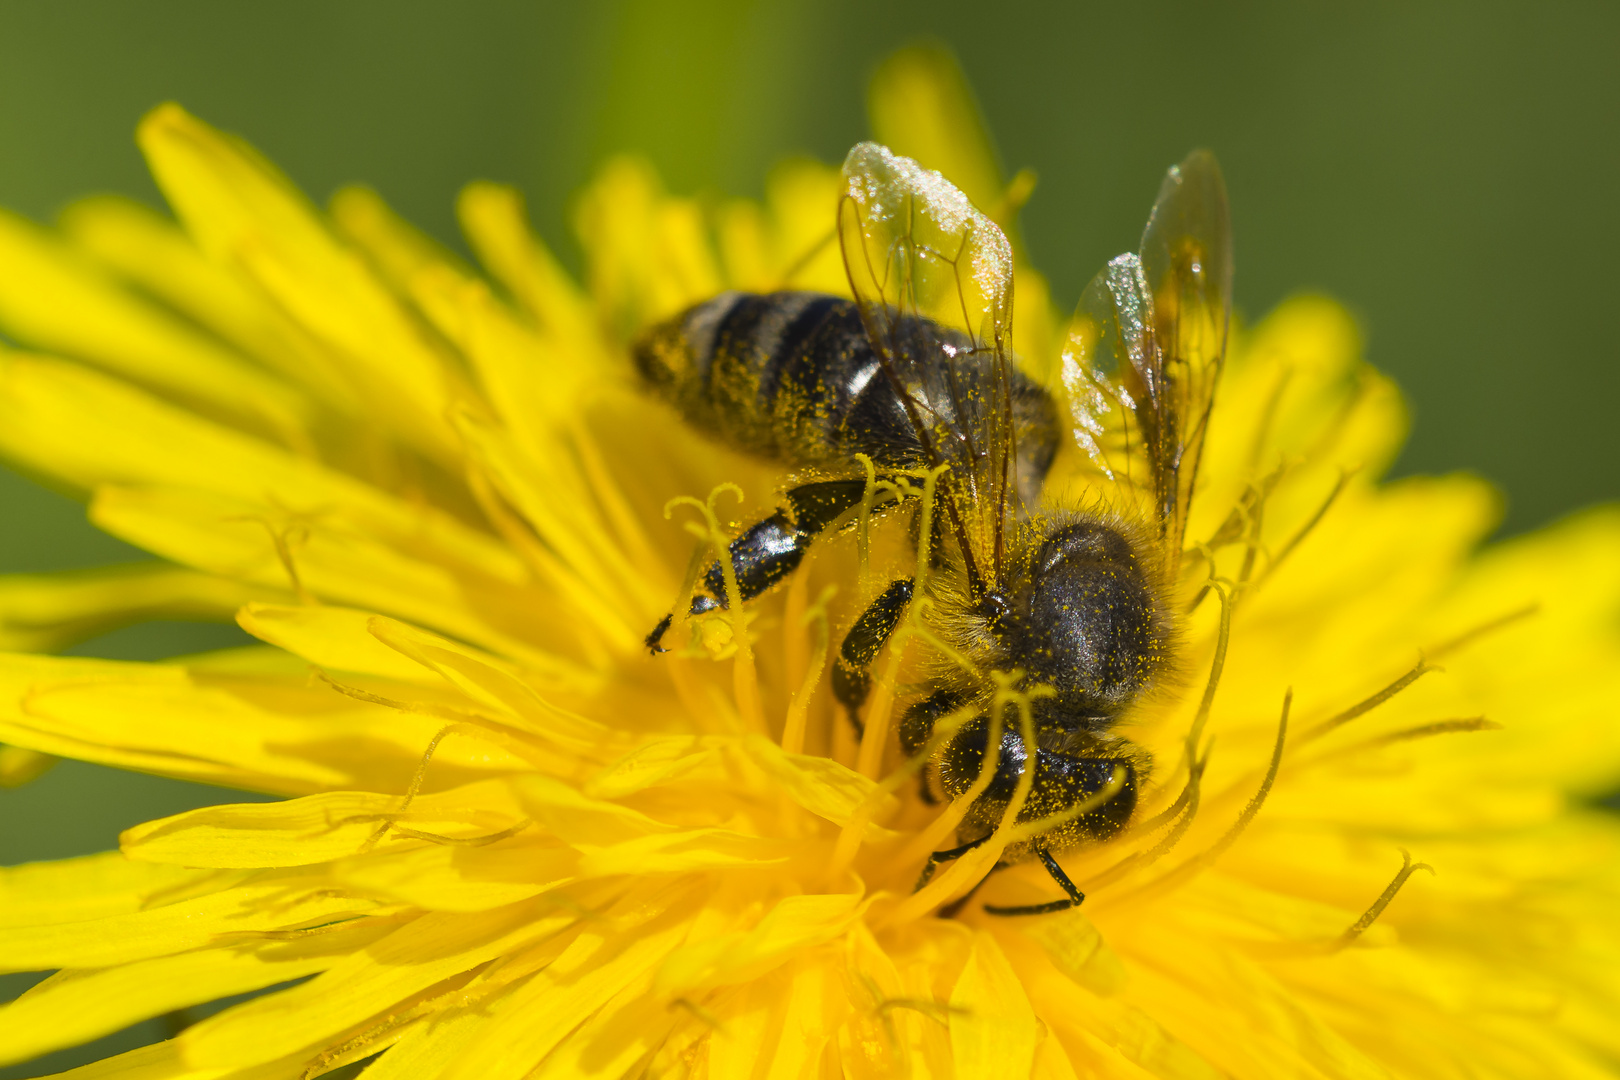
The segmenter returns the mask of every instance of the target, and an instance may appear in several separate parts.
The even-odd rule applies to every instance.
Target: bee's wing
[[[871,142],[852,148],[844,165],[845,186],[839,209],[839,235],[849,280],[882,371],[906,409],[907,420],[928,466],[949,465],[947,514],[969,564],[970,580],[978,580],[974,553],[998,580],[1007,522],[1016,490],[1011,357],[1013,254],[1005,235],[942,176]]]
[[[1140,254],[1118,256],[1093,280],[1084,293],[1063,356],[1063,376],[1074,415],[1076,440],[1100,472],[1149,500],[1173,556],[1178,553],[1225,348],[1230,314],[1232,269],[1230,226],[1224,183],[1212,154],[1197,150],[1167,174],[1143,237]]]

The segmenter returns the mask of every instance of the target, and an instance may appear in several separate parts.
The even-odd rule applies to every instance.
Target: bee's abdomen
[[[796,465],[847,460],[856,450],[866,450],[881,465],[912,465],[921,452],[897,397],[882,375],[854,302],[823,294],[792,291],[760,295],[728,291],[653,329],[637,342],[633,354],[645,381],[679,408],[687,422],[737,449]]]

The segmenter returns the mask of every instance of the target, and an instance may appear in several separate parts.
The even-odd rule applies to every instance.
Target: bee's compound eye
[[[975,602],[974,614],[993,629],[999,629],[1003,620],[1010,610],[1010,605],[1006,596],[999,592],[988,592]]]

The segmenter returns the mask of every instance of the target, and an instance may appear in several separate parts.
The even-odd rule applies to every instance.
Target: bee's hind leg
[[[859,505],[865,492],[865,480],[819,481],[800,485],[786,492],[788,506],[747,528],[727,546],[741,600],[746,602],[764,593],[798,568],[810,544],[846,512]],[[729,606],[722,562],[716,560],[707,567],[691,600],[688,615],[698,615]],[[666,651],[660,643],[674,621],[674,612],[665,615],[643,641],[653,655]],[[874,509],[885,510],[894,504],[888,503]]]
[[[1048,914],[1079,906],[1084,900],[1084,895],[1066,874],[1050,853],[1043,848],[1037,848],[1036,853],[1051,877],[1068,894],[1066,899],[1031,905],[1005,906],[985,905],[984,910],[990,914],[1000,916],[1016,916]]]
[[[741,599],[746,602],[761,594],[794,571],[800,563],[813,535],[802,532],[784,511],[779,511],[751,526],[729,544],[728,549]],[[688,614],[699,615],[727,606],[725,576],[722,564],[717,560],[710,564],[700,580],[702,589],[692,596]],[[644,645],[655,655],[666,651],[660,642],[674,621],[674,612],[664,616],[644,640]]]
[[[663,616],[655,627],[644,639],[644,645],[654,655],[669,651],[661,646],[661,640],[672,624],[673,620],[673,613],[668,613]]]

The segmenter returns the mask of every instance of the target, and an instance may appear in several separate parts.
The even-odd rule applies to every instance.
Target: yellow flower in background
[[[120,852],[0,870],[0,965],[56,973],[0,1012],[0,1061],[18,1062],[170,1011],[311,976],[76,1076],[304,1078],[367,1059],[366,1077],[691,1076],[1611,1076],[1620,1070],[1620,822],[1582,802],[1620,777],[1620,514],[1602,510],[1476,554],[1497,510],[1486,485],[1464,477],[1377,483],[1405,431],[1399,396],[1359,359],[1355,327],[1330,301],[1295,299],[1238,337],[1220,388],[1189,537],[1229,537],[1215,558],[1237,588],[1201,771],[1177,763],[1221,639],[1220,605],[1204,603],[1185,622],[1186,685],[1146,705],[1127,733],[1162,762],[1136,829],[1062,861],[1089,897],[1081,908],[1039,918],[935,917],[952,881],[912,894],[926,852],[949,843],[890,747],[857,744],[821,678],[828,636],[861,610],[849,543],[827,542],[783,593],[752,608],[746,635],[716,618],[702,647],[652,660],[640,640],[679,592],[695,543],[666,502],[736,483],[747,504],[715,503],[724,515],[773,506],[781,476],[704,442],[635,387],[625,343],[638,328],[727,288],[847,288],[830,232],[838,174],[804,162],[773,173],[763,205],[673,199],[640,164],[610,164],[579,206],[588,287],[576,286],[529,231],[513,191],[474,184],[458,211],[487,280],[407,227],[368,190],[341,191],[323,216],[249,148],[168,105],[143,122],[139,139],[179,223],[118,199],[78,203],[55,233],[0,215],[0,329],[29,349],[0,354],[0,450],[25,469],[86,493],[95,523],[167,561],[139,567],[0,580],[0,642],[43,651],[131,618],[232,615],[264,645],[151,665],[13,653],[0,658],[0,764],[21,774],[48,753],[276,794],[285,801],[209,808],[130,829]],[[879,138],[952,176],[1000,221],[1028,194],[1028,181],[1002,182],[954,68],[913,52],[880,73],[874,108]],[[1051,361],[1060,324],[1039,277],[1019,267],[1017,347],[1030,364]],[[1039,866],[993,876],[984,898],[1022,904],[1052,893]],[[1048,496],[1079,499],[1084,475],[1060,459]]]

